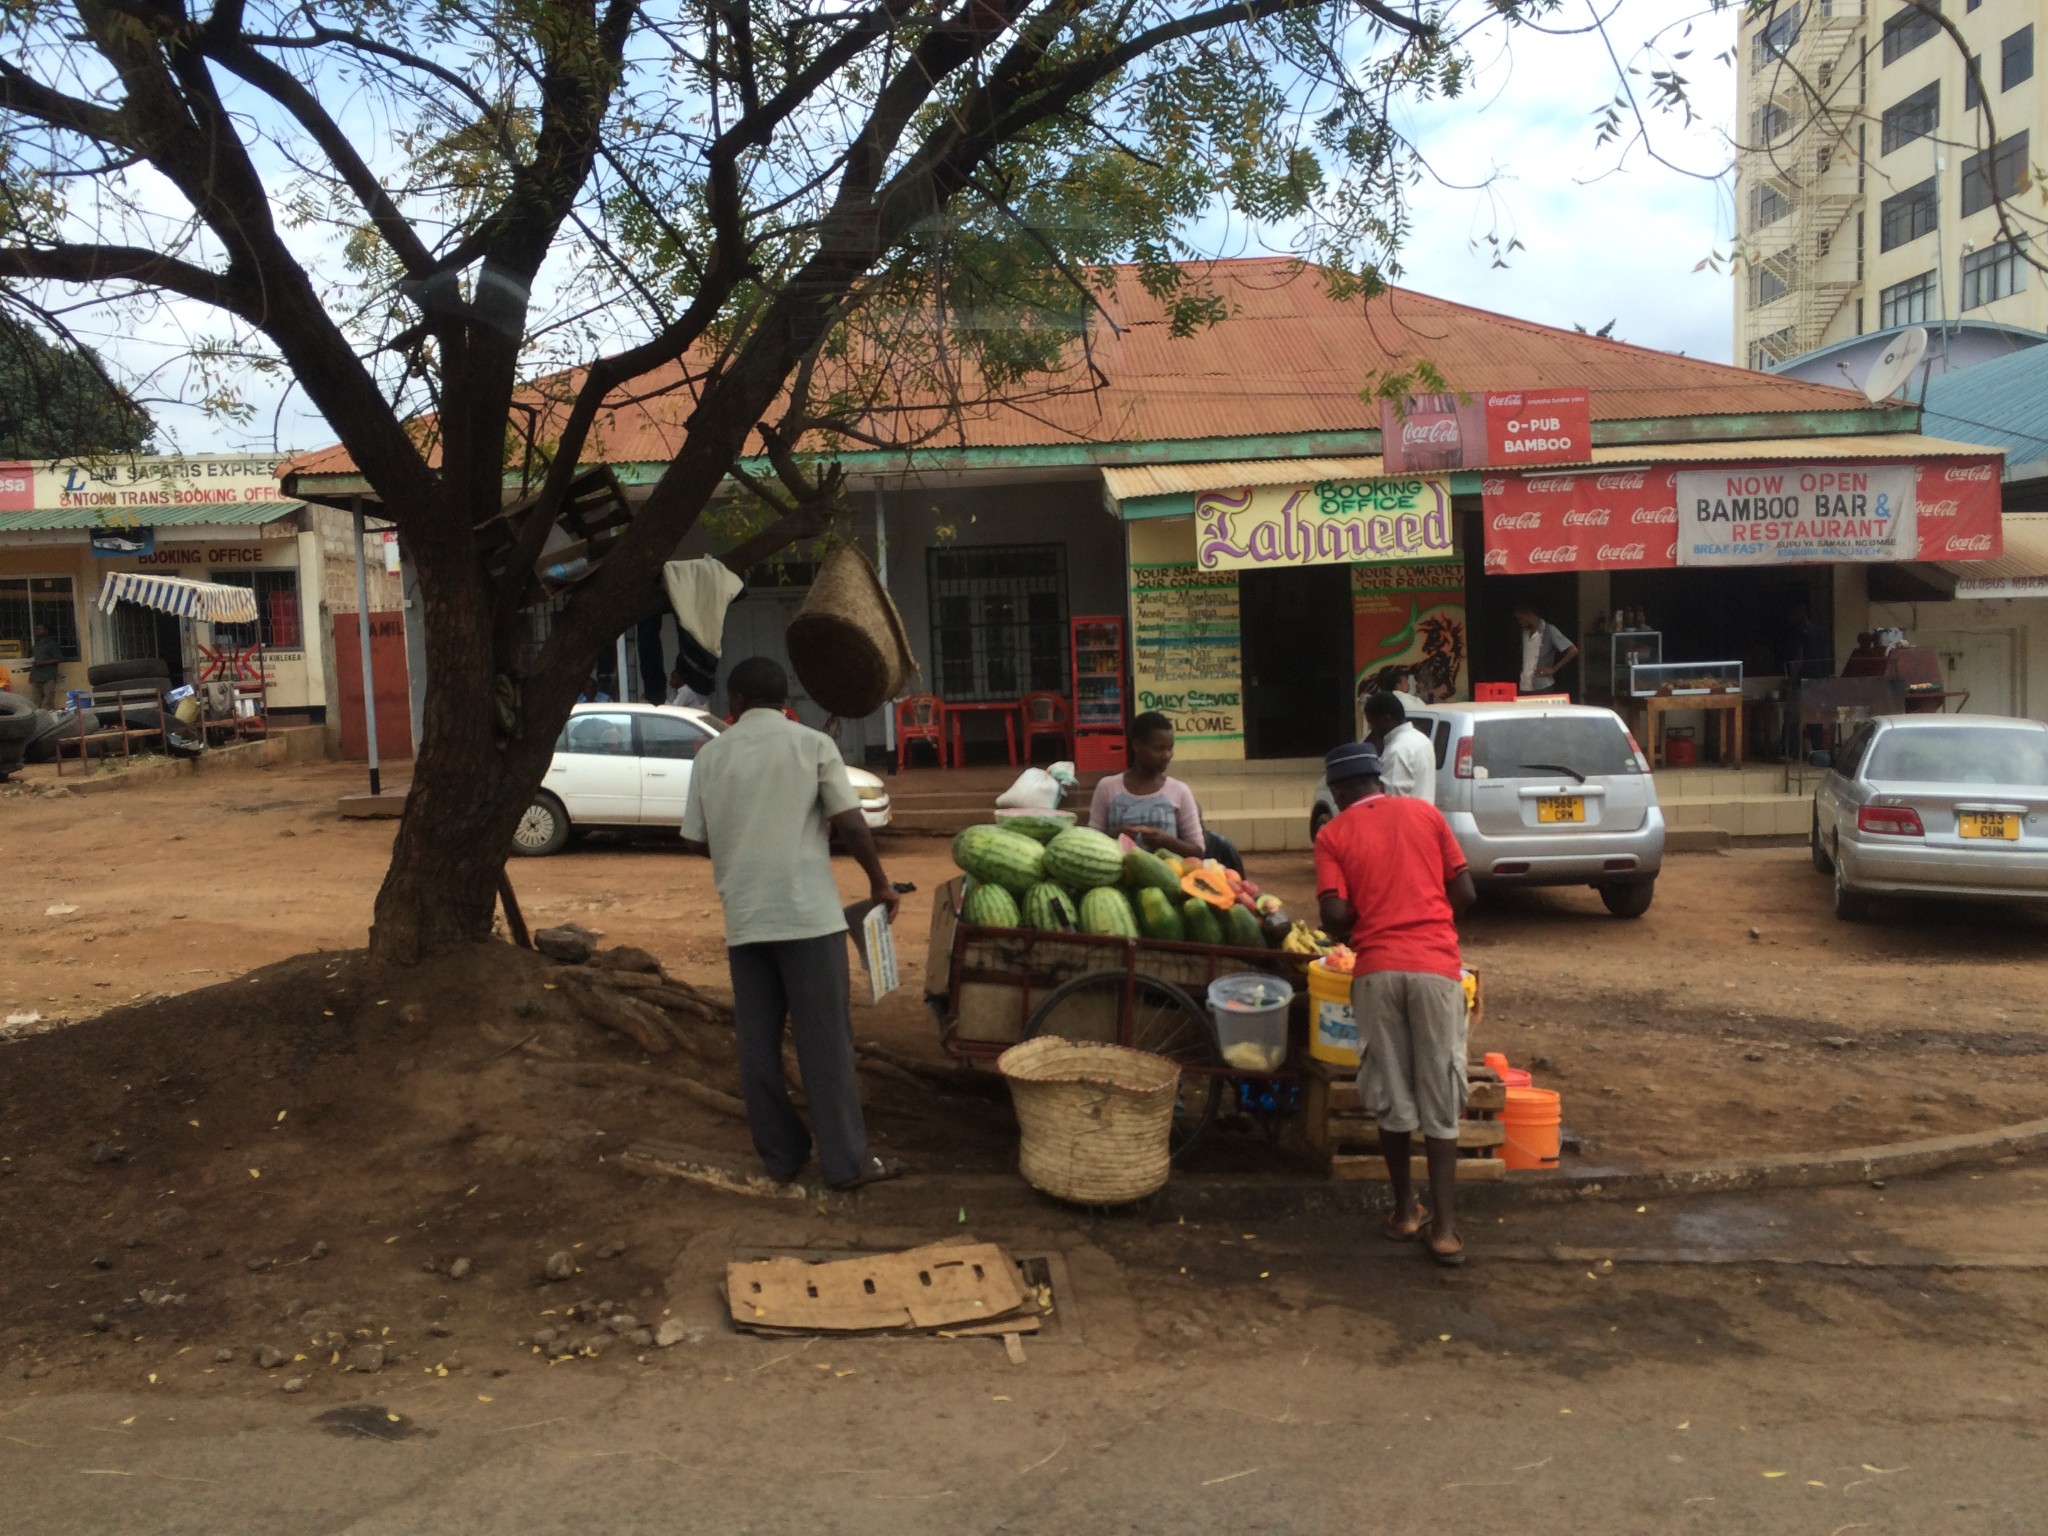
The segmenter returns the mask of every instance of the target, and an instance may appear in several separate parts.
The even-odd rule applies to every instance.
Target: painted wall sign
[[[1590,398],[1587,389],[1567,387],[1512,391],[1407,396],[1401,402],[1382,401],[1382,460],[1388,474],[1586,462],[1591,452]]]
[[[0,511],[53,510],[88,507],[105,511],[108,526],[140,525],[151,508],[244,504],[282,499],[277,477],[287,457],[227,455],[114,457],[104,459],[0,464]]]
[[[1465,599],[1465,573],[1462,563],[1409,566],[1355,567],[1352,573],[1352,592],[1355,680],[1360,697],[1391,685],[1394,673],[1405,670],[1411,674],[1417,699],[1434,702],[1466,696],[1470,688]]]
[[[1744,467],[1677,473],[1677,563],[1682,567],[1912,561],[1919,553],[1915,507],[1917,467],[1912,464],[1865,465],[1831,464]]]
[[[1669,467],[1560,475],[1490,476],[1481,482],[1487,574],[1510,575],[1569,570],[1660,568],[1676,564],[1675,476]]]
[[[1232,571],[1208,572],[1188,563],[1133,564],[1131,568],[1133,697],[1135,710],[1164,712],[1175,724],[1178,754],[1189,757],[1242,757],[1244,720],[1237,578]]]
[[[1315,565],[1441,559],[1452,554],[1449,481],[1440,477],[1411,477],[1204,492],[1197,497],[1195,511],[1196,564],[1203,570],[1275,569]]]

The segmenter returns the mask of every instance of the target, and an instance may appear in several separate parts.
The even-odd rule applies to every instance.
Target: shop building
[[[38,625],[46,625],[63,647],[63,688],[86,690],[91,665],[158,656],[169,665],[174,682],[200,682],[261,666],[270,711],[284,722],[322,723],[336,699],[331,611],[356,609],[350,533],[340,515],[282,495],[277,479],[281,458],[214,455],[0,465],[0,666],[24,670]],[[259,615],[252,624],[191,623],[123,600],[104,612],[99,604],[102,579],[116,571],[168,575],[251,588]],[[396,580],[385,572],[380,533],[373,553],[372,609],[398,606]]]
[[[1003,706],[1036,689],[1077,696],[1075,624],[1109,618],[1120,630],[1119,709],[1162,708],[1180,729],[1179,761],[1223,820],[1235,813],[1254,848],[1303,842],[1313,758],[1357,729],[1357,692],[1394,667],[1410,667],[1453,696],[1517,676],[1522,648],[1512,610],[1528,602],[1578,643],[1587,660],[1571,692],[1604,699],[1613,671],[1593,665],[1618,607],[1650,616],[1672,662],[1741,661],[1743,695],[1767,705],[1787,613],[1801,601],[1845,657],[1870,623],[1871,573],[1890,563],[1998,558],[1997,452],[1921,435],[1917,407],[1561,331],[1399,290],[1365,308],[1331,300],[1316,275],[1280,260],[1248,259],[1206,269],[1230,318],[1182,338],[1129,272],[1104,297],[1083,367],[1016,405],[977,408],[916,452],[842,454],[849,489],[840,532],[873,554],[901,608],[926,689],[950,704]],[[1837,558],[1698,566],[1678,561],[1678,479],[1719,470],[1907,488],[1925,513],[1916,532]],[[1372,386],[1427,360],[1467,405],[1491,395],[1577,400],[1568,428],[1509,432],[1523,459],[1496,463],[1486,420],[1464,426],[1473,461],[1414,469],[1463,406],[1384,415]],[[605,442],[630,498],[655,479],[682,438],[682,408],[658,393],[608,424]],[[749,595],[728,616],[727,655],[777,654],[809,569],[796,557],[750,576]],[[340,505],[369,491],[337,450],[299,462],[289,489]],[[883,714],[838,725],[848,757],[892,758],[891,720]],[[963,717],[970,758],[1003,760],[1001,708]],[[1389,476],[1382,432],[1430,424]],[[1787,796],[1784,769],[1751,767],[1733,782]],[[1529,472],[1537,452],[1569,461]]]

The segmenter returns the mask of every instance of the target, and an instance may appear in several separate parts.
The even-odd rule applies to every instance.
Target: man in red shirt
[[[1395,1205],[1382,1230],[1393,1240],[1415,1240],[1427,1225],[1426,1248],[1442,1264],[1461,1264],[1465,1247],[1456,1225],[1455,1184],[1459,1122],[1466,1102],[1466,1014],[1455,920],[1476,898],[1467,862],[1441,813],[1430,802],[1383,793],[1378,754],[1368,742],[1334,748],[1326,757],[1327,780],[1340,811],[1315,838],[1315,864],[1322,927],[1334,938],[1346,938],[1356,954],[1352,1001],[1363,1051],[1358,1083],[1362,1102],[1378,1125]],[[1435,1217],[1414,1197],[1409,1140],[1419,1129],[1424,1140]]]

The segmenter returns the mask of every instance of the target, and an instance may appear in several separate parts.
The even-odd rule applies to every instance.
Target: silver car
[[[1649,910],[1664,850],[1665,825],[1646,760],[1623,720],[1611,710],[1586,706],[1507,702],[1412,707],[1408,722],[1432,737],[1437,765],[1436,800],[1460,844],[1478,885],[1592,885],[1612,915],[1632,919]],[[1336,811],[1326,780],[1318,784],[1311,816],[1312,834]]]
[[[1873,718],[1852,735],[1815,791],[1810,849],[1816,871],[1833,876],[1835,915],[1850,922],[1869,916],[1872,896],[1909,895],[1997,901],[2048,902],[2048,725],[2032,720],[1990,716],[1905,715]]]

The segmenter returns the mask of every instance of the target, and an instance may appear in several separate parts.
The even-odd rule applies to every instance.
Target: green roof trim
[[[278,499],[258,502],[129,508],[90,507],[0,512],[0,533],[33,531],[234,526],[256,526],[276,521],[304,509],[303,501]]]
[[[1079,442],[1058,444],[914,449],[910,451],[863,450],[839,455],[835,461],[848,476],[951,470],[1079,468],[1306,457],[1348,457],[1380,454],[1381,434],[1377,428],[1356,430],[1141,442]],[[1630,446],[1808,436],[1846,436],[1919,430],[1917,406],[1889,404],[1854,410],[1740,414],[1594,422],[1593,441],[1596,446]],[[351,473],[288,476],[295,493],[313,499],[372,494],[361,474]],[[611,464],[620,481],[628,486],[653,484],[668,467],[664,460]],[[742,461],[751,473],[773,474],[765,458]]]

